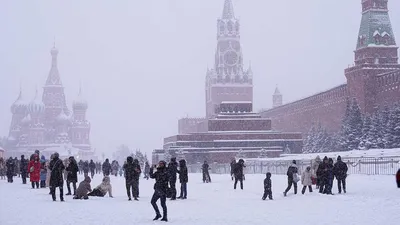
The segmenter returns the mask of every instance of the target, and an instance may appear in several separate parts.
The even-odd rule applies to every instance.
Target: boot
[[[154,221],[155,221],[161,218],[162,216],[159,214],[157,214],[153,220]]]
[[[168,222],[168,221],[167,217],[164,217],[160,220],[163,221]]]

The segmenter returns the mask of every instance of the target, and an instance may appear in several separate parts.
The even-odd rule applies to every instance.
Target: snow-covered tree
[[[354,149],[358,149],[362,135],[362,131],[363,123],[362,114],[359,106],[355,98],[353,98],[352,102],[347,102],[346,112],[343,121],[341,132],[341,138],[340,143],[342,147],[343,151],[353,150]]]
[[[388,148],[400,148],[400,105],[396,105],[392,110],[390,110],[389,118],[386,128],[387,126],[385,137],[384,136],[385,142],[385,147]]]
[[[185,157],[184,153],[182,149],[179,149],[176,153],[177,159],[178,161],[183,159],[184,161]]]
[[[330,152],[334,150],[333,147],[333,140],[331,136],[323,126],[319,123],[318,124],[313,126],[311,129],[304,142],[303,153],[313,153],[326,152]]]
[[[245,158],[246,156],[242,149],[240,149],[237,154],[236,157],[239,158]]]
[[[259,158],[268,158],[268,153],[266,149],[264,148],[262,148],[260,152],[260,154]]]

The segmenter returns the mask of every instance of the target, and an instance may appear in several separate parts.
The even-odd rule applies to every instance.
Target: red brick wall
[[[379,76],[376,80],[378,89],[377,92],[377,96],[376,100],[379,104],[380,107],[387,105],[391,105],[396,102],[400,102],[400,70],[398,71]]]
[[[346,101],[348,94],[347,89],[347,85],[342,85],[332,89],[301,100],[265,111],[261,113],[261,116],[272,119],[272,130],[284,131],[301,132],[306,135],[313,123],[317,123],[319,122],[330,131],[337,131],[340,127],[341,123],[346,107]]]

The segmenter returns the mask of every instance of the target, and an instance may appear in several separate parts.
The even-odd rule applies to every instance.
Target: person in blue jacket
[[[46,160],[44,155],[42,155],[41,158],[40,162],[41,166],[40,173],[40,188],[46,188],[46,184],[47,170]]]

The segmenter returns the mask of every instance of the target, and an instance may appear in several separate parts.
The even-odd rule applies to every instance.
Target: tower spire
[[[234,14],[234,10],[232,0],[225,0],[223,12],[222,19],[233,19],[235,18]]]
[[[368,63],[369,64],[380,64],[384,63],[393,64],[397,64],[397,48],[394,34],[392,28],[388,10],[388,0],[362,0],[362,17],[358,37],[357,45],[355,55],[355,59],[356,65]],[[372,54],[365,54],[367,50]],[[378,50],[380,48],[385,48],[382,51]],[[377,52],[382,52],[378,54]],[[368,57],[364,56],[368,55]]]
[[[52,58],[51,67],[45,86],[62,86],[62,84],[61,80],[58,70],[57,62],[58,64],[57,56],[58,58],[58,50],[55,46],[55,42],[54,40],[53,46],[50,52]]]

